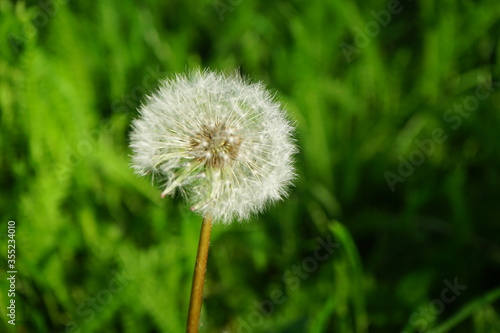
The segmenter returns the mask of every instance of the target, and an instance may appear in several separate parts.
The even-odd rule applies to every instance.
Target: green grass
[[[388,1],[351,2],[347,1],[285,2],[245,1],[61,1],[44,2],[0,0],[0,237],[1,249],[0,332],[180,332],[184,331],[201,218],[192,214],[180,198],[160,200],[160,190],[147,179],[135,176],[129,166],[128,133],[138,105],[161,78],[195,68],[209,68],[230,72],[239,71],[252,80],[264,82],[283,101],[297,125],[297,138],[300,149],[296,164],[300,176],[288,199],[246,223],[214,227],[206,281],[202,332],[491,332],[500,332],[499,304],[500,237],[500,8],[496,0],[472,1],[403,1],[385,26],[364,39],[359,36],[367,24],[377,27],[373,14],[387,9]],[[17,271],[16,326],[7,324],[7,221],[16,220]],[[323,261],[311,261],[320,243],[331,237],[336,249]],[[448,303],[443,302],[443,290],[455,280],[468,287]],[[341,45],[353,47],[347,60]],[[403,170],[411,158],[419,165]],[[387,182],[387,172],[392,173],[393,191]],[[453,107],[463,105],[462,114]]]

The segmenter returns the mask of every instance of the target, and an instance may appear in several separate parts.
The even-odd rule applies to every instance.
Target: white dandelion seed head
[[[280,105],[261,84],[247,83],[238,75],[231,76],[209,71],[197,71],[186,75],[179,75],[172,79],[163,81],[157,91],[151,95],[141,107],[139,118],[133,121],[131,137],[132,161],[134,170],[140,175],[152,174],[165,181],[164,196],[178,191],[184,195],[192,206],[192,210],[204,216],[211,216],[215,222],[229,223],[233,221],[246,219],[252,214],[262,211],[268,203],[278,200],[287,195],[287,189],[295,177],[292,158],[296,151],[293,136],[293,127]]]

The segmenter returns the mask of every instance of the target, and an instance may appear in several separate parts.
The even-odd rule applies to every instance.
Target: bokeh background
[[[138,106],[162,78],[197,68],[209,68],[230,73],[239,72],[253,81],[263,81],[277,96],[296,123],[299,152],[296,162],[299,178],[288,199],[246,223],[213,227],[203,309],[201,332],[500,332],[500,6],[497,0],[469,1],[264,1],[239,0],[181,1],[78,1],[74,0],[0,1],[0,182],[1,332],[184,332],[201,220],[179,198],[160,200],[160,189],[148,179],[135,176],[129,166],[128,134]],[[17,266],[16,327],[7,324],[6,240],[8,220],[16,221]]]

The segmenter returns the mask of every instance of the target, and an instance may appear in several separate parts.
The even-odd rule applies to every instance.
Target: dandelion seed
[[[286,191],[294,177],[292,157],[296,150],[292,137],[293,129],[283,110],[261,84],[250,84],[237,75],[230,76],[208,71],[202,72],[198,71],[187,75],[181,75],[163,82],[157,91],[151,95],[140,109],[140,117],[133,121],[131,140],[133,167],[139,175],[151,174],[164,181],[165,187],[161,197],[176,192],[183,193],[195,211],[203,216],[211,216],[215,222],[229,223],[233,221],[246,219],[252,214],[263,210],[268,203],[278,200],[286,196]]]

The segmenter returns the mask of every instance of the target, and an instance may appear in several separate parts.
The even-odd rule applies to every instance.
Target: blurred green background
[[[471,1],[313,1],[190,0],[178,1],[10,1],[0,0],[0,182],[1,332],[184,332],[201,219],[178,198],[160,200],[160,189],[131,171],[128,143],[129,126],[146,94],[163,78],[198,67],[231,72],[237,70],[250,79],[264,82],[285,106],[296,123],[300,152],[296,162],[299,178],[288,199],[246,223],[214,227],[209,258],[201,332],[500,332],[500,5],[497,0]],[[16,327],[7,324],[6,240],[8,220],[16,221],[17,266]]]

